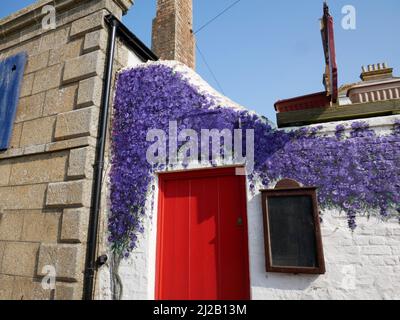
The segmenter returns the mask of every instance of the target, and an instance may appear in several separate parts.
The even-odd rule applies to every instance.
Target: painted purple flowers
[[[168,130],[169,121],[177,121],[178,132],[188,128],[200,133],[201,129],[234,130],[240,124],[243,129],[253,129],[255,138],[254,173],[247,178],[254,191],[254,179],[261,179],[262,183],[267,187],[281,178],[291,178],[309,186],[317,186],[320,205],[323,208],[338,208],[347,214],[350,229],[356,228],[356,218],[358,214],[370,214],[374,209],[384,218],[396,213],[400,206],[400,122],[396,122],[390,135],[379,136],[363,121],[353,122],[349,137],[345,138],[345,126],[339,125],[334,136],[323,136],[319,133],[322,127],[306,128],[290,132],[273,129],[264,119],[246,111],[218,106],[213,98],[200,93],[177,73],[167,66],[155,64],[125,71],[119,75],[115,100],[112,134],[111,203],[111,214],[109,218],[109,240],[115,253],[126,256],[135,248],[138,234],[144,231],[143,225],[144,209],[153,178],[154,169],[163,170],[149,164],[146,159],[146,152],[151,143],[146,141],[147,132],[152,129]]]

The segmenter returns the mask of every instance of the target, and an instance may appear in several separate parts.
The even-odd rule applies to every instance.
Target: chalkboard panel
[[[9,147],[9,143],[10,141],[18,103],[21,83],[23,78],[24,71],[27,57],[25,53],[21,53],[0,61],[0,151],[5,150]]]
[[[317,267],[318,265],[316,254],[316,244],[314,230],[315,230],[312,203],[311,197],[307,196],[293,196],[289,197],[272,197],[268,199],[268,205],[272,261],[272,265],[280,266],[309,267]]]
[[[272,272],[299,273],[311,273],[320,274],[325,272],[322,244],[320,229],[316,192],[315,188],[292,187],[286,189],[262,190],[263,197],[264,225],[266,260],[267,271]]]

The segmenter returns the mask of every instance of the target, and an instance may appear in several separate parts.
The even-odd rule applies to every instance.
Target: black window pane
[[[270,242],[272,257],[272,266],[287,267],[318,267],[313,210],[313,202],[311,197],[307,196],[289,196],[285,197],[269,197],[267,201],[269,219],[270,237]]]

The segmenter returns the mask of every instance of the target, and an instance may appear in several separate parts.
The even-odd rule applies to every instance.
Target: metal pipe
[[[111,91],[113,66],[118,23],[114,20],[110,22],[110,34],[108,44],[106,69],[100,114],[98,136],[94,169],[92,197],[89,226],[85,273],[84,288],[84,300],[92,300],[93,296],[93,289],[94,277],[96,265],[97,241],[100,209],[101,203],[101,194],[103,175],[105,148]]]
[[[123,41],[125,45],[135,52],[143,61],[154,60],[158,60],[158,57],[149,49],[125,26],[114,16],[110,14],[104,18],[110,29],[110,35],[108,41],[107,58],[101,106],[101,112],[99,120],[99,126],[95,162],[94,166],[92,195],[87,248],[83,295],[84,300],[93,300],[93,291],[94,277],[96,269],[96,263],[98,228],[101,203],[102,184],[103,176],[105,148],[108,122],[111,91],[116,40],[117,36]]]

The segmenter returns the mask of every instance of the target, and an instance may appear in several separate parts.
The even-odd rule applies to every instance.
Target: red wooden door
[[[156,299],[167,300],[244,300],[249,299],[249,276],[248,257],[247,220],[245,200],[245,178],[241,176],[236,176],[234,167],[226,169],[217,169],[160,175],[160,185],[158,229],[157,258]]]

